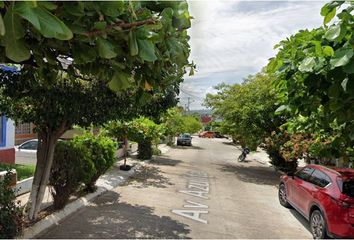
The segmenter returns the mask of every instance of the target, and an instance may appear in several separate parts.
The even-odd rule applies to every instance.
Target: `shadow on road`
[[[153,238],[176,239],[181,238],[185,239],[190,231],[189,226],[174,220],[169,217],[155,215],[152,208],[140,205],[133,205],[119,201],[119,194],[113,191],[109,191],[96,199],[92,204],[70,217],[65,223],[54,228],[46,234],[39,237],[44,238],[101,238],[118,239]]]
[[[170,148],[177,149],[192,149],[199,150],[203,150],[204,148],[197,146],[191,145],[193,146],[173,146]]]
[[[157,159],[152,160],[151,159],[150,164],[155,165],[171,166],[175,166],[183,161],[179,160],[171,159],[169,158],[157,157]]]
[[[226,142],[223,141],[222,143],[226,145],[238,146],[237,145],[237,144],[233,142],[228,142],[230,141]]]
[[[275,169],[261,166],[238,165],[224,164],[216,164],[220,166],[221,166],[221,170],[226,172],[230,172],[235,174],[239,180],[246,182],[265,185],[277,185],[279,184],[279,180],[280,174],[279,174],[273,170]]]
[[[303,225],[306,229],[307,230],[311,233],[310,226],[309,222],[298,212],[294,209],[289,209],[289,212]]]
[[[137,173],[133,175],[128,178],[124,185],[130,185],[137,188],[145,188],[150,186],[155,187],[162,188],[166,188],[168,184],[169,185],[173,185],[168,178],[164,177],[161,173],[161,170],[157,167],[145,165],[141,167]]]

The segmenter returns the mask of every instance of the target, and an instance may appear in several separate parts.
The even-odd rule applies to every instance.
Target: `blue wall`
[[[1,126],[2,128],[0,130],[0,147],[2,147],[6,146],[6,134],[7,124],[7,120],[5,116],[1,116],[0,118],[1,124],[2,122]]]

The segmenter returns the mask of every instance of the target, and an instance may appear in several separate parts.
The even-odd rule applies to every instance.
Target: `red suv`
[[[317,165],[308,165],[294,174],[282,175],[279,187],[279,198],[280,204],[286,207],[293,207],[305,217],[310,223],[310,227],[312,234],[315,239],[322,239],[328,236],[337,238],[339,237],[354,238],[354,170],[350,169],[330,169],[326,167]]]

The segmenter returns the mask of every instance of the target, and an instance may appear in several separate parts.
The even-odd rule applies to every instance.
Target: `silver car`
[[[38,139],[33,139],[26,141],[20,145],[16,146],[15,147],[15,162],[16,164],[29,165],[36,165],[37,159],[37,155]]]

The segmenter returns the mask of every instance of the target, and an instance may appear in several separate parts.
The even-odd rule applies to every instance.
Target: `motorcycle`
[[[242,153],[241,154],[238,158],[238,162],[242,162],[245,161],[247,154],[251,153],[250,152],[250,149],[246,147],[242,149]]]

